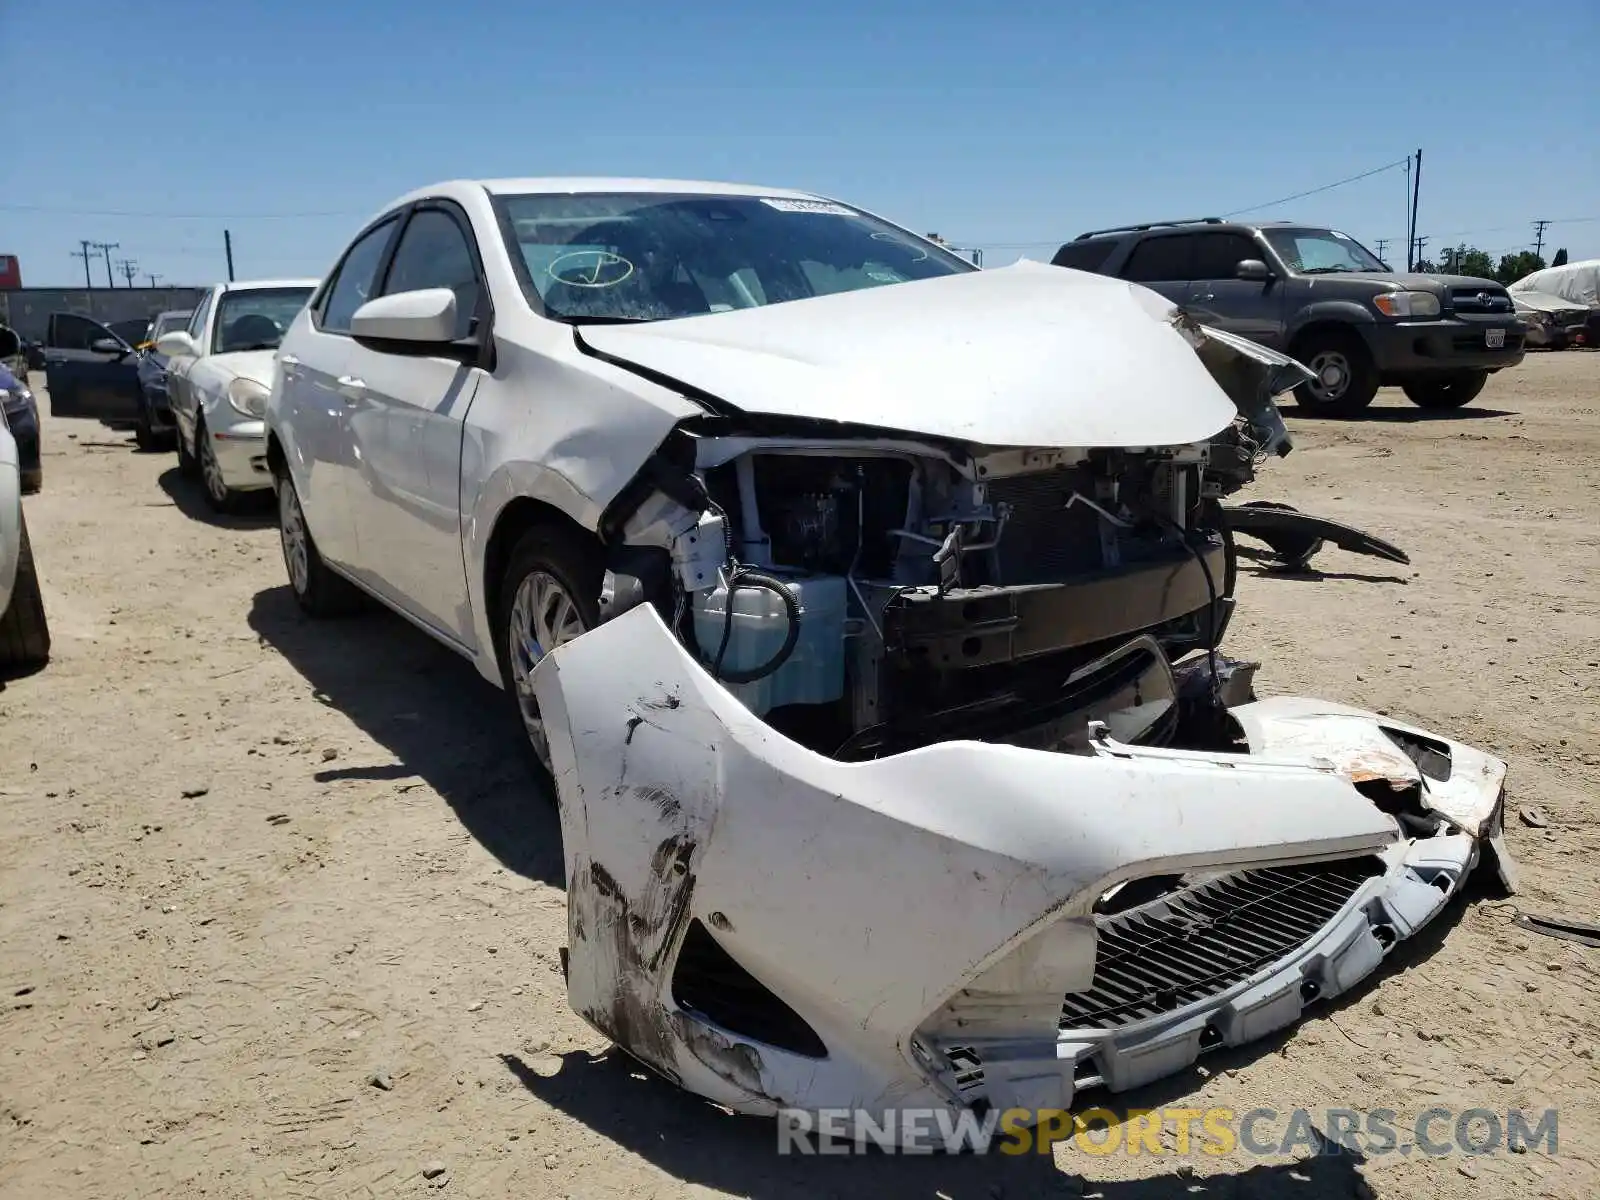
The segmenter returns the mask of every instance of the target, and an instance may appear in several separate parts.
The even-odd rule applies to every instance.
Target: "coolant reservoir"
[[[844,690],[844,645],[848,587],[843,576],[809,576],[783,579],[799,607],[800,632],[793,652],[777,671],[751,683],[723,685],[757,715],[791,704],[827,703],[841,698]],[[727,672],[747,671],[772,660],[782,647],[788,633],[788,611],[781,598],[765,587],[740,587],[733,594],[732,625],[722,667]],[[693,615],[696,638],[704,664],[710,669],[721,643],[728,606],[728,589],[720,581],[715,588],[693,594]]]

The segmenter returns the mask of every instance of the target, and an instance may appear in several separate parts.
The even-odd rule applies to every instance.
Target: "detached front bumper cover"
[[[1249,739],[1249,754],[1200,753],[1122,746],[1100,732],[1091,755],[1065,755],[976,742],[948,742],[870,762],[839,763],[798,746],[751,714],[691,658],[650,606],[638,607],[549,653],[534,673],[559,793],[569,897],[569,997],[576,1012],[632,1054],[678,1085],[741,1112],[770,1115],[782,1108],[1068,1108],[1080,1087],[1131,1088],[1181,1069],[1210,1047],[1243,1044],[1296,1021],[1307,1003],[1344,992],[1447,905],[1490,840],[1509,872],[1499,839],[1505,764],[1462,745],[1361,711],[1302,699],[1265,700],[1231,709]]]

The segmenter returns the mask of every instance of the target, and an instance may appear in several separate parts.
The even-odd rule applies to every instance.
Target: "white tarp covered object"
[[[1540,293],[1565,299],[1586,307],[1600,307],[1600,259],[1592,259],[1537,271],[1509,285],[1508,290],[1515,301],[1519,294]]]

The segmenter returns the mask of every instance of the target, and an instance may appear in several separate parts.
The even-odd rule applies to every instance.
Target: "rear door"
[[[1237,275],[1238,263],[1251,259],[1271,264],[1265,252],[1250,237],[1234,230],[1196,233],[1191,282],[1185,305],[1200,323],[1217,327],[1270,347],[1281,348],[1285,340],[1284,310],[1286,293],[1284,280],[1275,276],[1266,280],[1242,280]]]
[[[1121,278],[1139,283],[1156,291],[1175,303],[1183,304],[1188,297],[1196,240],[1195,235],[1188,233],[1152,233],[1145,236],[1134,248],[1119,274]]]
[[[112,422],[134,422],[137,418],[138,377],[136,357],[126,343],[102,323],[73,313],[54,313],[49,318],[45,349],[46,383],[52,416],[92,418]],[[109,339],[119,345],[118,353],[107,353],[90,348],[100,339]]]

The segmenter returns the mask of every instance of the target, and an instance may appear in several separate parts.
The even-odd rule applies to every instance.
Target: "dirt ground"
[[[566,929],[557,819],[522,769],[502,697],[461,661],[386,614],[326,624],[302,621],[287,588],[271,515],[216,521],[167,455],[148,455],[91,422],[45,420],[45,491],[26,502],[56,644],[52,664],[0,693],[0,1194],[6,1197],[287,1196],[734,1196],[1101,1197],[1589,1197],[1600,1193],[1599,952],[1514,927],[1515,909],[1598,919],[1600,729],[1600,352],[1538,355],[1492,382],[1472,409],[1431,419],[1387,390],[1365,420],[1341,424],[1290,415],[1297,451],[1265,469],[1253,493],[1362,525],[1408,549],[1409,569],[1325,549],[1315,578],[1242,571],[1241,606],[1227,649],[1262,661],[1261,694],[1303,691],[1394,713],[1493,751],[1510,761],[1510,839],[1524,891],[1508,904],[1488,888],[1442,918],[1399,962],[1292,1033],[1122,1101],[1138,1104],[1396,1111],[1402,1126],[1430,1107],[1559,1110],[1559,1150],[1467,1156],[1094,1156],[1065,1142],[1052,1156],[779,1158],[773,1123],[731,1117],[642,1072],[568,1011],[558,960]],[[1514,815],[1531,805],[1543,810],[1542,827]]]

